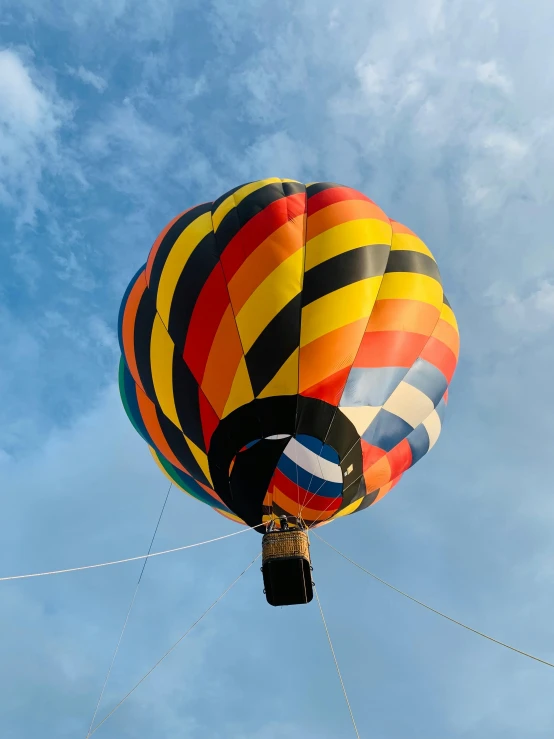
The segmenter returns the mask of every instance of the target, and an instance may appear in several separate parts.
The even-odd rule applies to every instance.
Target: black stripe
[[[219,261],[213,232],[209,232],[196,247],[189,258],[179,278],[171,303],[168,331],[179,353],[183,353],[187,332],[196,302],[202,289],[211,273]]]
[[[282,198],[306,191],[302,183],[286,183],[273,183],[262,187],[247,196],[224,217],[216,232],[216,238],[220,255],[229,243],[249,220],[274,202]]]
[[[160,278],[167,258],[175,242],[182,232],[197,218],[201,215],[211,210],[211,202],[193,207],[173,224],[164,237],[157,251],[152,267],[149,285],[150,289],[155,293],[157,290]]]
[[[299,348],[300,330],[301,293],[299,293],[275,316],[265,328],[245,356],[248,371],[255,397],[259,394],[273,378],[295,349]]]
[[[198,464],[179,428],[173,424],[173,422],[164,415],[158,407],[156,409],[158,420],[164,436],[171,450],[178,460],[195,479],[209,486],[211,486]]]
[[[443,303],[451,309],[452,309],[451,305],[446,296],[443,292]]]
[[[362,473],[361,450],[361,446],[359,441],[360,437],[353,423],[338,409],[337,409],[329,429],[325,442],[334,448],[337,452],[339,456],[341,466],[345,472],[352,463],[355,467],[351,474],[357,477]]]
[[[337,183],[327,182],[318,182],[312,184],[306,188],[307,192],[308,198],[326,190],[336,188],[342,188],[346,186]]]
[[[297,395],[291,395],[287,396],[273,397],[257,399],[252,403],[261,426],[262,434],[265,437],[277,434],[294,434],[296,414]]]
[[[332,421],[336,408],[323,400],[297,395],[297,401],[298,399],[295,435],[304,434],[314,436],[324,443],[327,431]]]
[[[323,262],[309,270],[305,274],[302,296],[302,305],[305,306],[318,299],[336,290],[361,280],[368,278],[382,275],[387,265],[390,249],[389,245],[377,244],[356,248],[345,252]]]
[[[369,507],[374,503],[377,496],[380,490],[378,489],[366,495],[363,501],[358,508],[357,511],[363,510]]]
[[[212,214],[214,214],[218,208],[225,200],[236,192],[244,187],[248,186],[252,182],[248,182],[237,186],[231,189],[222,195],[216,200],[212,203]]]
[[[416,251],[398,250],[391,250],[386,269],[386,273],[399,272],[407,272],[423,274],[431,277],[441,284],[441,279],[437,264],[432,258],[425,254]]]
[[[339,511],[349,506],[356,501],[366,496],[366,487],[365,480],[362,473],[358,478],[352,471],[349,475],[344,478],[343,499]],[[351,483],[347,482],[352,479]]]
[[[184,433],[199,447],[205,451],[204,441],[199,402],[199,390],[197,382],[188,366],[183,359],[180,353],[175,351],[173,358],[172,378],[173,382],[173,392],[176,410],[180,425]]]
[[[150,354],[152,332],[154,321],[156,314],[156,307],[151,293],[147,288],[140,299],[136,315],[134,329],[134,344],[135,356],[138,372],[142,386],[148,398],[156,403],[156,396],[152,376]]]
[[[285,447],[289,443],[288,439],[270,440],[263,439],[249,449],[237,455],[229,480],[232,499],[232,509],[247,525],[254,526],[260,523],[263,512],[263,502],[276,467]]]

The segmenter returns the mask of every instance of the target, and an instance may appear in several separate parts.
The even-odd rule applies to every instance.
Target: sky
[[[424,240],[435,254],[461,333],[461,359],[451,387],[446,426],[436,447],[377,506],[320,530],[329,542],[384,579],[457,619],[544,659],[554,661],[554,500],[551,473],[554,395],[554,251],[552,244],[554,161],[554,98],[552,91],[554,4],[541,0],[389,0],[281,0],[188,0],[0,0],[0,576],[84,565],[146,553],[168,486],[125,416],[117,393],[117,312],[124,289],[163,226],[179,212],[248,180],[273,176],[335,181],[360,189]],[[365,576],[315,539],[312,548],[314,576],[361,738],[377,739],[544,739],[554,734],[554,671],[496,646],[433,615]],[[265,603],[258,562],[97,733],[98,739],[345,739],[354,735],[317,606],[274,609]],[[85,737],[142,565],[141,561],[102,569],[0,584],[0,735],[4,739]],[[258,554],[260,535],[248,531],[224,541],[150,560],[97,718],[106,714]],[[157,534],[154,551],[236,532],[233,524],[174,489]]]

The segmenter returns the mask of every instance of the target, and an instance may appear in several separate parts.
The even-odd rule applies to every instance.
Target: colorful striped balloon
[[[403,473],[431,449],[440,434],[449,385],[458,360],[459,338],[455,316],[444,294],[437,264],[428,247],[406,227],[389,219],[375,203],[354,189],[330,183],[303,184],[274,178],[239,186],[212,203],[196,206],[176,217],[157,238],[145,264],[133,278],[122,301],[119,324],[121,352],[120,391],[127,416],[148,445],[159,467],[178,487],[233,520],[255,526],[287,513],[313,527],[367,507],[383,497],[400,479]]]

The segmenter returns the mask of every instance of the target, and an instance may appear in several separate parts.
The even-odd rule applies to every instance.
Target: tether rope
[[[259,553],[231,584],[226,589],[202,614],[188,629],[153,666],[116,705],[89,734],[90,738],[121,706],[164,660],[170,655],[183,640],[203,619],[234,586],[253,565],[261,555]]]
[[[147,557],[144,561],[124,622],[117,644],[98,699],[86,737],[86,739],[89,739],[99,709],[110,677],[112,672],[115,661],[127,627],[131,613],[133,609],[140,585],[146,566],[148,559]],[[149,547],[148,554],[150,554],[169,498],[173,483],[170,483]]]
[[[314,586],[314,590],[318,604],[321,616],[331,651],[344,696],[350,715],[351,719],[357,739],[360,739],[360,737],[346,689],[338,663],[325,617],[317,589]]]
[[[365,568],[347,556],[316,533],[312,533],[315,536],[344,559],[385,586],[426,609],[447,620],[467,630],[496,644],[530,659],[538,662],[550,667],[554,668],[554,664],[502,642],[459,621],[430,606],[390,584]]]
[[[104,567],[151,558],[181,551],[201,546],[236,536],[261,527],[266,526],[266,522],[251,527],[247,527],[235,532],[211,539],[166,550],[128,558],[95,564],[57,570],[19,575],[0,577],[0,582],[18,580],[55,575]]]

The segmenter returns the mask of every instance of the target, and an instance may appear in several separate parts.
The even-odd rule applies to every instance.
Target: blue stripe
[[[432,401],[435,408],[443,396],[448,386],[447,379],[440,370],[426,360],[418,358],[405,377],[404,381],[421,391]]]
[[[318,495],[325,497],[336,498],[341,497],[343,484],[325,480],[318,476],[312,474],[297,464],[283,453],[278,463],[277,467],[291,482],[312,493],[316,491]]]
[[[430,440],[427,430],[423,424],[421,424],[408,435],[407,440],[412,452],[412,460],[411,467],[416,463],[428,452]]]
[[[408,372],[407,368],[400,367],[366,368],[353,367],[350,372],[347,383],[340,401],[339,407],[376,406],[383,405]]]
[[[335,464],[339,464],[339,456],[335,449],[312,436],[300,434],[295,438],[301,445],[313,452],[317,455]]]
[[[386,410],[381,409],[362,437],[366,442],[387,452],[390,451],[413,431],[412,427],[402,419]]]

